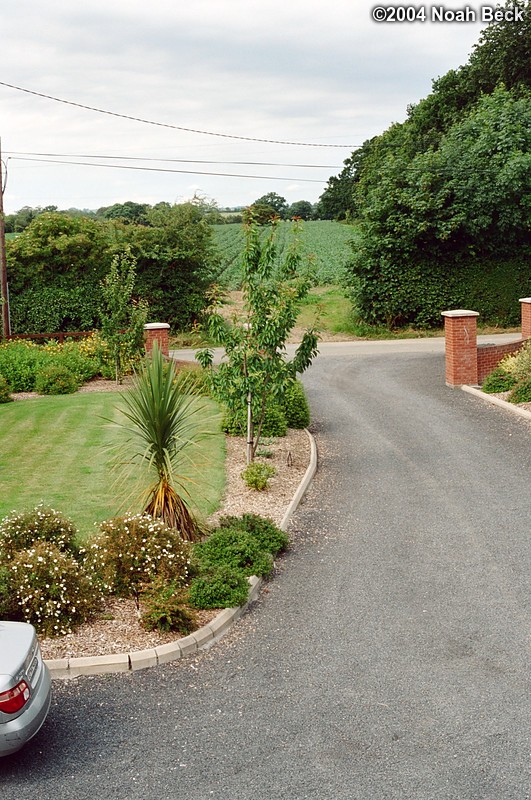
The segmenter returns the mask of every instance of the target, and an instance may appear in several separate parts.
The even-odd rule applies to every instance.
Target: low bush
[[[30,548],[19,552],[9,564],[12,592],[24,620],[34,625],[41,634],[48,636],[64,635],[73,631],[76,626],[90,618],[98,609],[101,603],[101,595],[84,569],[72,556],[62,551],[55,545],[46,541],[38,541]]]
[[[48,364],[37,369],[35,380],[35,389],[38,393],[47,395],[70,394],[76,392],[79,387],[79,383],[73,373],[66,367],[60,364]]]
[[[138,601],[141,592],[156,578],[164,579],[167,583],[184,584],[188,578],[191,554],[190,545],[182,540],[178,531],[167,527],[163,522],[147,515],[137,514],[111,519],[102,523],[99,535],[92,541],[85,554],[85,561],[88,567],[94,571],[105,590],[118,596],[133,597]]]
[[[197,628],[197,622],[195,616],[186,606],[186,597],[181,586],[173,582],[168,583],[164,580],[158,579],[148,586],[142,597],[142,602],[144,609],[141,619],[143,627],[149,630],[159,630],[165,632],[175,631],[185,635],[190,633]]]
[[[273,563],[271,555],[263,550],[257,540],[250,534],[243,530],[231,529],[218,529],[205,541],[195,545],[195,554],[199,562],[201,573],[213,566],[218,566],[223,564],[242,571],[246,576],[257,575],[264,577],[270,574],[273,567]]]
[[[526,403],[531,402],[531,377],[519,382],[512,390],[508,396],[508,401],[514,403]]]
[[[508,373],[501,367],[497,367],[485,379],[481,387],[484,392],[489,393],[495,393],[508,391],[514,387],[516,380],[512,375]]]
[[[13,593],[12,578],[11,572],[7,564],[0,565],[0,619],[11,620],[22,619]]]
[[[222,564],[206,569],[203,574],[192,581],[189,590],[189,598],[192,605],[199,609],[230,608],[242,605],[247,601],[249,590],[249,584],[243,572],[226,564]]]
[[[241,476],[244,481],[249,488],[259,491],[262,491],[267,489],[270,478],[276,474],[276,469],[270,465],[265,464],[258,462],[254,462],[250,464],[242,471]]]
[[[6,379],[3,375],[0,375],[0,404],[11,402],[13,399],[10,394],[11,390],[10,386]]]
[[[284,394],[283,409],[287,424],[289,428],[300,429],[306,428],[310,422],[310,411],[304,388],[301,382],[297,380],[289,384]]]
[[[14,558],[18,552],[30,548],[36,541],[43,541],[51,543],[63,552],[69,552],[74,556],[78,554],[76,539],[78,531],[71,521],[58,512],[41,504],[29,511],[20,513],[14,512],[0,521],[0,558],[4,561],[8,561]]]
[[[13,340],[0,344],[0,373],[10,385],[13,392],[33,392],[35,385],[35,375],[39,359],[39,346],[29,341],[19,340]]]
[[[209,381],[206,372],[199,368],[195,367],[181,367],[177,369],[174,384],[182,394],[210,397],[211,395]]]
[[[265,518],[253,513],[246,513],[241,516],[222,516],[219,521],[219,525],[220,529],[231,529],[242,530],[251,535],[257,541],[261,548],[274,556],[285,550],[288,546],[289,542],[289,538],[287,534],[278,527],[271,519]]]

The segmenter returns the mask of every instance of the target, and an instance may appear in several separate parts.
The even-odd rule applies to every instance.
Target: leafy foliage
[[[265,491],[268,487],[269,481],[276,473],[276,469],[270,465],[258,462],[254,462],[247,465],[247,467],[242,471],[241,476],[248,487],[257,491]]]
[[[139,357],[144,348],[144,326],[147,319],[148,307],[145,301],[132,297],[136,279],[136,259],[132,256],[130,248],[126,247],[124,251],[115,255],[108,273],[102,283],[103,303],[101,313],[101,331],[114,360],[116,382],[121,384],[127,364]]]
[[[0,559],[4,561],[13,559],[17,552],[29,548],[37,541],[49,542],[63,552],[77,553],[76,539],[77,530],[71,521],[58,512],[41,504],[29,511],[19,513],[14,512],[1,520],[0,525]]]
[[[227,515],[220,518],[218,526],[222,529],[235,529],[242,530],[252,535],[259,544],[261,548],[275,556],[287,548],[289,541],[288,535],[277,526],[272,520],[253,513],[246,513],[240,516]]]
[[[201,575],[193,579],[190,586],[189,593],[190,602],[197,608],[203,609],[220,608],[229,608],[242,605],[246,602],[249,591],[249,584],[243,572],[226,564],[206,568]]]
[[[250,413],[247,435],[248,446],[247,459],[248,463],[254,459],[268,406],[281,402],[287,385],[310,365],[317,351],[318,334],[312,327],[306,330],[292,360],[288,361],[285,354],[285,346],[288,335],[295,323],[300,304],[309,291],[310,279],[302,270],[300,253],[296,236],[280,268],[275,270],[274,228],[270,237],[263,240],[256,225],[251,223],[246,230],[247,237],[243,260],[244,319],[234,319],[231,326],[226,325],[214,302],[207,319],[208,330],[213,340],[225,347],[226,359],[216,370],[212,369],[212,353],[206,349],[196,354],[202,366],[209,371],[213,396],[218,398],[233,414]]]
[[[159,630],[165,632],[176,631],[185,635],[190,633],[197,628],[197,623],[193,612],[187,607],[186,596],[180,584],[175,582],[168,583],[160,578],[151,583],[142,595],[143,614],[141,618],[142,626],[148,630]]]
[[[304,388],[301,382],[297,380],[287,386],[284,393],[283,406],[286,421],[289,428],[299,429],[306,428],[310,422],[310,411]]]
[[[58,364],[48,364],[41,367],[36,371],[35,382],[35,389],[37,393],[50,395],[61,394],[68,394],[76,392],[79,386],[75,376],[66,366]]]
[[[481,387],[484,392],[489,393],[495,393],[508,391],[516,385],[516,378],[511,375],[502,368],[497,366],[486,378]]]
[[[248,576],[255,575],[266,576],[271,573],[273,566],[272,557],[262,549],[258,541],[243,529],[217,529],[206,541],[195,544],[194,551],[202,569],[218,566],[223,564],[242,571]]]
[[[11,396],[11,388],[5,377],[2,375],[0,375],[0,404],[10,402],[14,399]]]

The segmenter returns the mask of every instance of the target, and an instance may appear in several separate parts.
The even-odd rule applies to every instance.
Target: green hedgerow
[[[55,545],[46,541],[38,541],[30,548],[19,552],[9,564],[12,590],[23,619],[32,624],[42,634],[48,636],[64,635],[73,631],[76,626],[90,618],[101,607],[101,594],[81,565],[70,555],[62,551]]]
[[[219,521],[219,525],[220,529],[232,529],[243,530],[253,536],[259,544],[262,549],[270,553],[274,556],[282,552],[288,547],[289,541],[288,535],[277,526],[271,519],[262,517],[256,514],[250,513],[246,513],[241,516],[222,516]]]
[[[198,625],[194,614],[186,606],[186,594],[180,585],[173,582],[167,583],[159,578],[149,585],[142,595],[142,604],[144,608],[141,619],[143,627],[149,630],[158,630],[166,632],[175,631],[186,635],[197,629]]]
[[[249,584],[243,572],[226,564],[221,564],[206,569],[203,574],[192,581],[189,592],[189,598],[192,605],[200,609],[223,608],[230,608],[242,605],[247,601],[249,590]]]
[[[288,385],[284,393],[283,406],[285,417],[289,428],[300,429],[306,428],[310,422],[310,411],[304,388],[300,381],[296,380]]]
[[[74,393],[78,390],[79,386],[78,380],[68,367],[58,364],[50,363],[38,368],[36,372],[35,381],[35,389],[38,393],[47,395],[68,394]]]
[[[182,540],[178,531],[167,527],[162,521],[143,514],[128,515],[103,522],[100,527],[101,532],[92,542],[86,550],[85,559],[87,565],[95,572],[106,591],[119,596],[134,597],[137,601],[142,590],[157,577],[178,584],[184,584],[188,578],[191,554],[190,545]]]
[[[7,403],[13,401],[13,399],[11,396],[11,388],[6,378],[2,375],[0,375],[0,404]]]
[[[500,367],[497,367],[486,377],[481,387],[484,392],[489,393],[494,393],[508,391],[514,387],[516,383],[515,377]]]
[[[37,541],[46,541],[52,543],[60,550],[64,552],[71,552],[75,557],[78,552],[76,541],[78,531],[72,522],[54,509],[39,504],[33,510],[20,513],[14,512],[0,521],[0,558],[7,560],[14,558],[18,551],[28,549]]]
[[[217,529],[206,541],[196,544],[194,550],[202,571],[213,566],[224,564],[243,571],[246,576],[257,575],[265,577],[271,573],[273,566],[272,556],[262,549],[256,539],[250,534],[243,530],[233,529]]]
[[[508,401],[514,403],[526,403],[531,402],[531,376],[530,378],[520,381],[512,390],[508,396]]]
[[[276,474],[276,469],[270,465],[257,462],[250,463],[242,472],[241,477],[249,488],[259,491],[267,489],[270,478]]]

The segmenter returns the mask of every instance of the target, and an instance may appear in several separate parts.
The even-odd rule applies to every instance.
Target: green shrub
[[[513,377],[517,382],[531,378],[531,342],[526,342],[518,352],[512,355],[505,356],[502,360],[499,365],[502,369]]]
[[[306,428],[310,422],[310,411],[304,388],[301,382],[297,380],[291,383],[287,388],[284,395],[283,408],[287,424],[289,428],[299,429]]]
[[[35,387],[35,375],[39,358],[39,346],[30,341],[20,340],[13,340],[0,345],[0,372],[9,384],[13,392],[33,392]]]
[[[270,478],[276,474],[276,469],[270,465],[257,462],[250,463],[242,472],[241,477],[249,488],[259,491],[267,489]]]
[[[275,404],[271,404],[267,406],[261,433],[261,436],[270,437],[281,437],[286,436],[288,427],[284,412],[280,406]],[[247,431],[247,412],[245,408],[236,413],[226,410],[222,422],[222,430],[229,435],[234,436],[245,436]]]
[[[0,404],[11,402],[13,399],[10,394],[11,390],[9,385],[6,379],[3,375],[0,375]]]
[[[101,605],[101,595],[81,565],[71,556],[50,542],[38,541],[29,549],[20,551],[10,563],[12,591],[24,620],[34,625],[41,634],[48,636],[64,635],[73,631],[75,627],[92,616]]]
[[[173,582],[168,584],[163,580],[158,579],[153,582],[142,595],[144,610],[141,618],[142,626],[148,630],[158,630],[166,632],[175,631],[187,635],[197,628],[197,622],[193,613],[184,605],[185,599],[182,587]]]
[[[41,394],[54,395],[75,393],[79,387],[79,384],[74,375],[67,367],[57,364],[52,363],[37,369],[35,381],[35,390]]]
[[[157,578],[163,579],[167,582],[184,583],[188,577],[191,553],[190,545],[182,540],[177,530],[168,528],[163,522],[147,515],[137,514],[111,519],[102,523],[100,527],[101,533],[92,541],[85,554],[86,564],[93,570],[106,590],[119,596],[138,598],[143,589]]]
[[[246,513],[239,517],[235,516],[222,516],[219,521],[219,526],[222,530],[227,528],[232,529],[243,530],[253,536],[257,541],[262,549],[270,553],[274,556],[283,551],[288,547],[289,541],[288,535],[277,526],[271,519],[265,518],[253,513]]]
[[[84,340],[79,341],[67,340],[62,343],[55,341],[50,341],[43,345],[39,349],[39,365],[45,366],[52,364],[67,368],[75,377],[78,383],[81,384],[89,380],[100,372],[98,360],[95,355],[91,355],[88,346],[84,346]]]
[[[13,591],[12,580],[12,575],[8,565],[0,565],[0,619],[9,620],[15,620],[21,618],[20,614]]]
[[[197,544],[194,549],[202,571],[211,567],[224,564],[243,571],[245,575],[259,575],[265,577],[272,571],[273,565],[271,555],[263,550],[257,540],[250,534],[243,530],[227,529],[218,529],[205,541]]]
[[[220,608],[230,608],[242,605],[247,601],[249,590],[249,584],[243,572],[227,565],[223,564],[208,569],[200,576],[194,579],[190,585],[189,596],[190,602],[197,608],[203,609]]]
[[[5,560],[13,559],[17,552],[30,548],[37,541],[45,541],[55,545],[61,552],[70,552],[75,556],[78,552],[76,541],[78,531],[71,521],[58,512],[41,504],[30,511],[19,513],[14,512],[0,521],[0,557]]]
[[[501,367],[497,367],[486,377],[481,387],[484,392],[489,393],[494,393],[508,391],[513,388],[516,382],[516,379],[502,368]]]
[[[182,394],[209,397],[211,396],[209,381],[207,373],[201,369],[194,366],[190,367],[177,367],[174,384]]]
[[[526,403],[531,402],[531,376],[530,378],[523,380],[514,387],[507,398],[509,402],[516,403]]]

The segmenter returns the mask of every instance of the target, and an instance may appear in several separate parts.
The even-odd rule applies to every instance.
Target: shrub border
[[[90,675],[128,672],[143,669],[177,660],[185,656],[213,646],[249,608],[257,599],[264,581],[256,576],[249,577],[250,588],[247,600],[242,606],[224,609],[209,623],[191,634],[166,644],[160,645],[154,648],[126,653],[72,658],[45,660],[53,679],[70,679],[85,675]],[[317,449],[315,439],[309,431],[305,429],[310,441],[310,461],[305,473],[280,523],[281,530],[286,531],[290,523],[293,514],[299,505],[315,474],[317,467]]]

